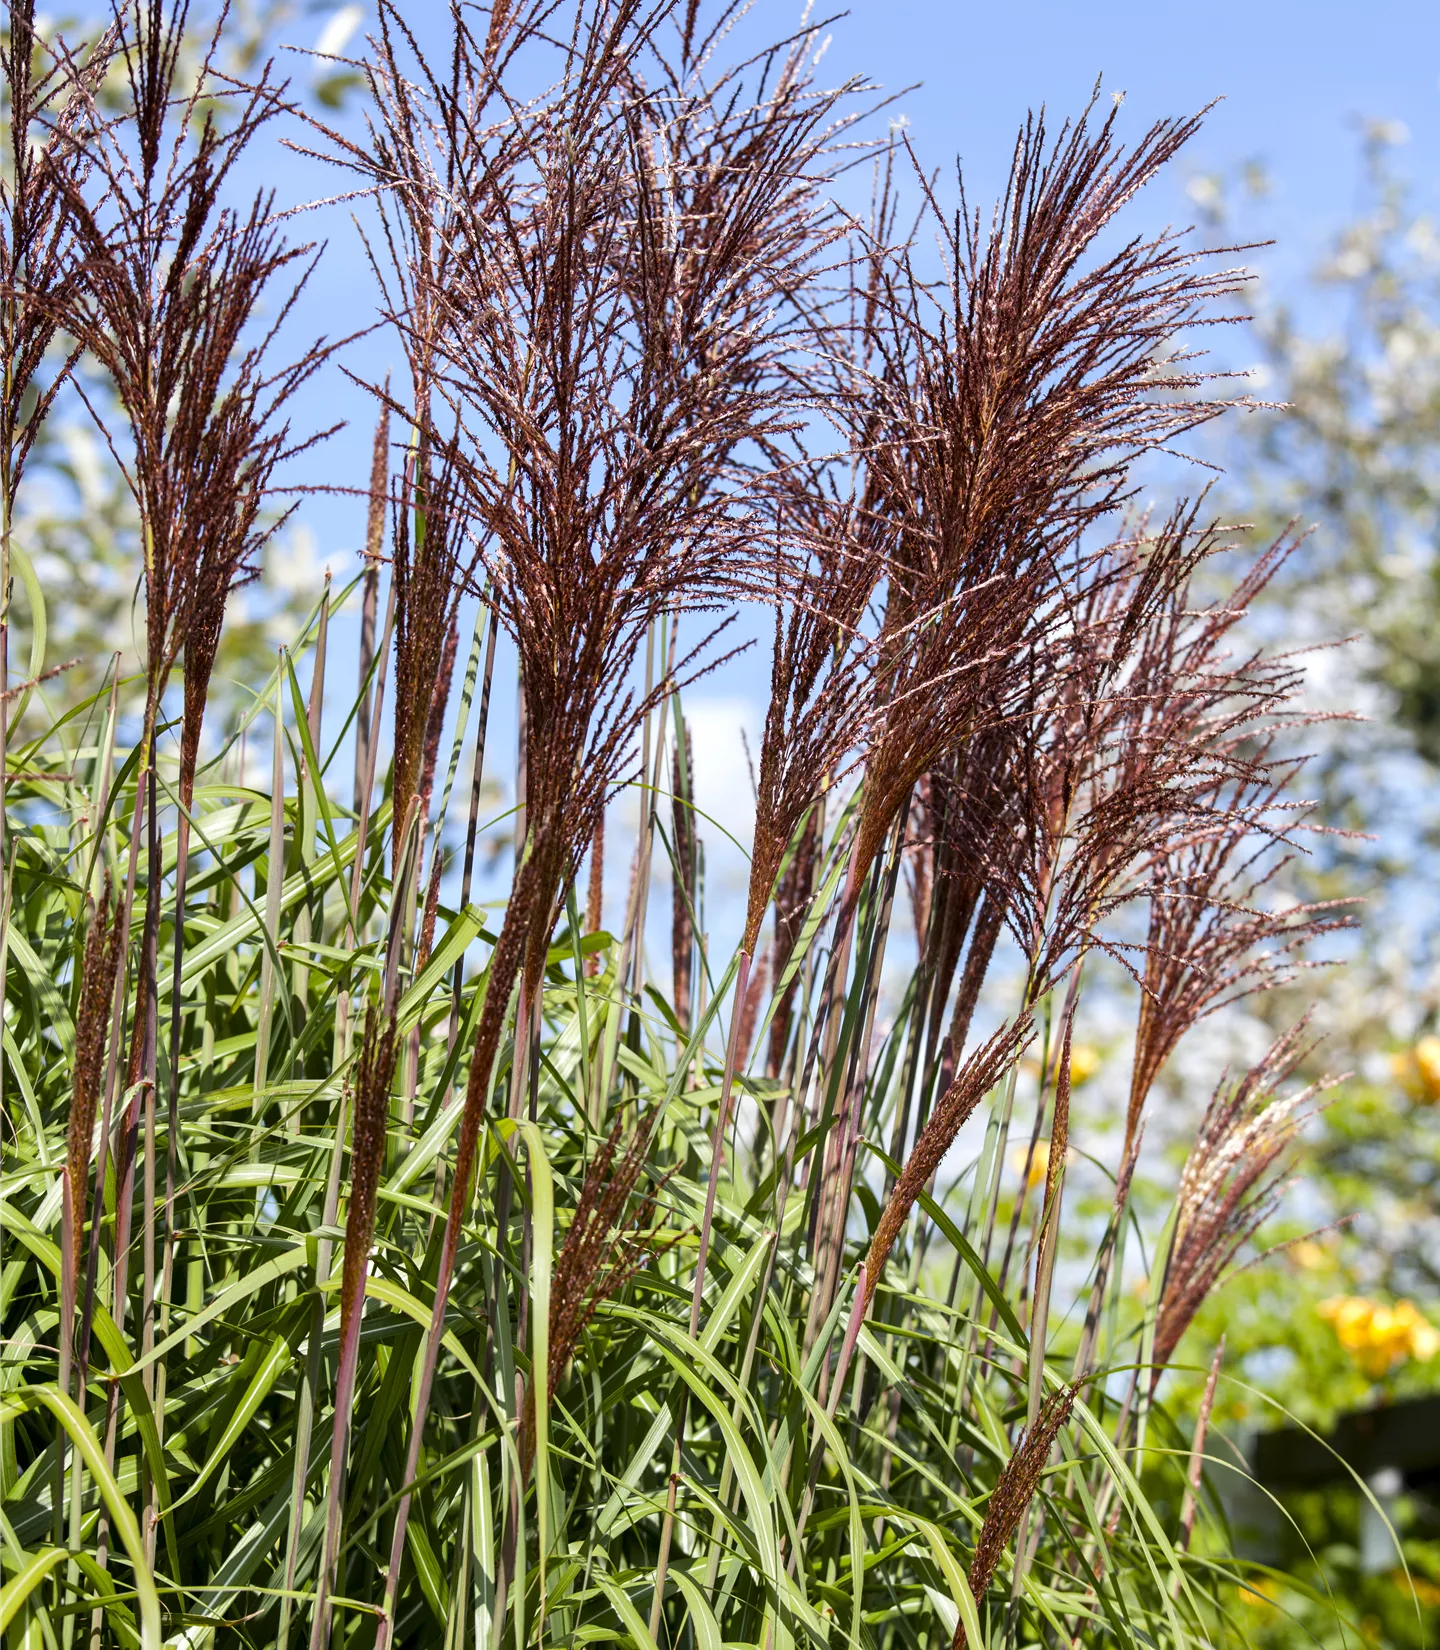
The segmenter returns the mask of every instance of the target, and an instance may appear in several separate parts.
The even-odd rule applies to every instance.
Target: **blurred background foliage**
[[[1440,232],[1403,170],[1404,128],[1370,121],[1358,142],[1359,201],[1352,216],[1308,271],[1257,283],[1247,335],[1257,407],[1226,430],[1219,497],[1254,549],[1294,522],[1310,530],[1306,543],[1267,596],[1270,636],[1312,648],[1312,698],[1335,713],[1311,772],[1324,823],[1344,834],[1322,840],[1296,885],[1308,897],[1362,896],[1358,927],[1320,994],[1313,1070],[1344,1073],[1320,1119],[1285,1224],[1270,1234],[1281,1251],[1242,1272],[1204,1308],[1188,1339],[1195,1397],[1221,1334],[1227,1349],[1217,1412],[1233,1446],[1290,1415],[1324,1434],[1344,1412],[1438,1392],[1440,1388],[1440,1001],[1436,890],[1440,883]],[[1259,1548],[1254,1592],[1237,1603],[1248,1639],[1260,1647],[1431,1644],[1440,1625],[1440,1494],[1401,1494],[1383,1503],[1404,1550],[1364,1551],[1365,1496],[1356,1485],[1286,1495]],[[1205,230],[1239,240],[1263,237],[1272,180],[1254,163],[1228,176],[1200,175],[1188,184]]]

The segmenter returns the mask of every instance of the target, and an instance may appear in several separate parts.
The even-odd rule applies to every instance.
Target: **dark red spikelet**
[[[67,1135],[67,1177],[72,1213],[72,1252],[67,1261],[78,1273],[86,1214],[91,1143],[104,1069],[107,1042],[123,931],[113,917],[111,882],[107,875],[101,898],[92,915],[81,964],[81,990],[75,1025],[74,1077]]]
[[[967,1577],[973,1598],[982,1600],[1038,1486],[1058,1434],[1069,1418],[1077,1395],[1077,1387],[1067,1386],[1049,1393],[1033,1425],[1021,1436],[992,1490]],[[962,1622],[957,1627],[951,1650],[965,1650],[967,1636]]]
[[[341,1296],[341,1339],[343,1344],[351,1318],[363,1296],[365,1272],[375,1225],[378,1186],[386,1151],[390,1097],[397,1051],[395,1024],[372,1005],[367,1012],[355,1080],[350,1191],[346,1225]]]

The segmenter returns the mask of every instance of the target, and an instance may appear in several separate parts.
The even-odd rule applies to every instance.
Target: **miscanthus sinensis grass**
[[[381,385],[365,557],[321,602],[233,729],[203,726],[226,602],[266,547],[276,467],[305,449],[286,408],[334,344],[288,356],[274,317],[305,267],[265,196],[236,206],[227,177],[261,131],[296,120],[272,71],[241,87],[181,48],[186,8],[128,0],[86,48],[36,44],[19,6],[8,37],[13,163],[6,187],[7,512],[50,393],[57,337],[109,374],[142,532],[143,673],[46,717],[43,596],[7,523],[5,554],[25,582],[31,668],[6,684],[0,1454],[5,1629],[26,1646],[809,1645],[1214,1644],[1231,1631],[1198,1429],[1178,1431],[1156,1406],[1158,1378],[1198,1308],[1266,1216],[1309,1096],[1289,1084],[1298,1035],[1216,1093],[1137,1304],[1125,1258],[1143,1121],[1159,1071],[1201,1017],[1302,970],[1301,946],[1338,916],[1269,896],[1304,827],[1291,748],[1300,671],[1241,642],[1243,615],[1287,545],[1207,606],[1194,578],[1227,541],[1192,503],[1159,520],[1129,513],[1133,462],[1223,410],[1177,336],[1211,319],[1240,277],[1179,240],[1108,233],[1196,124],[1164,121],[1126,147],[1116,112],[1024,127],[992,217],[943,189],[900,139],[866,154],[862,86],[825,87],[813,29],[745,57],[735,7],[611,0],[456,7],[433,62],[389,0],[364,60],[364,135],[292,128],[360,189],[382,308],[405,370]],[[761,604],[773,644],[743,928],[733,956],[710,949],[688,693],[743,604]],[[1073,1037],[1101,972],[1119,966],[1138,983],[1139,1025],[1111,1211],[1096,1225],[1066,1209]],[[472,904],[490,695],[501,636],[515,657],[522,714],[512,872],[502,903]],[[641,804],[624,911],[603,912],[606,805],[633,782]],[[883,989],[887,948],[909,905],[917,957],[898,1002]],[[359,673],[331,647],[330,616],[347,600],[360,611]],[[841,210],[857,159],[875,167],[869,219]],[[241,765],[269,741],[265,785]]]

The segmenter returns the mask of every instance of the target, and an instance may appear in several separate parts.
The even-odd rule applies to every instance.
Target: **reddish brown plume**
[[[548,1368],[549,1390],[555,1392],[598,1308],[617,1293],[658,1253],[648,1230],[656,1213],[656,1191],[635,1195],[647,1163],[651,1131],[649,1122],[641,1122],[621,1149],[625,1131],[624,1120],[619,1118],[588,1164],[569,1229],[555,1263],[550,1307]],[[528,1473],[534,1450],[534,1383],[527,1390],[520,1442],[521,1461]]]
[[[123,933],[113,911],[111,883],[107,875],[101,898],[92,914],[81,966],[79,1006],[76,1013],[72,1095],[67,1140],[67,1177],[71,1209],[71,1252],[66,1261],[78,1277],[86,1215],[91,1144],[105,1063],[105,1053]]]
[[[1153,1350],[1152,1384],[1159,1379],[1194,1316],[1241,1249],[1274,1211],[1285,1185],[1280,1169],[1323,1084],[1309,1085],[1282,1097],[1276,1091],[1310,1051],[1304,1021],[1276,1041],[1262,1061],[1237,1081],[1223,1080],[1213,1095],[1188,1156],[1177,1193],[1174,1236],[1165,1269]]]
[[[7,93],[8,163],[0,183],[0,351],[7,367],[0,393],[0,490],[8,520],[12,519],[25,463],[47,415],[79,356],[70,353],[46,377],[46,363],[75,290],[77,271],[73,224],[66,207],[70,196],[83,187],[91,169],[90,150],[95,137],[93,98],[110,65],[114,36],[106,32],[78,62],[61,47],[59,59],[37,74],[47,48],[36,37],[34,0],[10,0],[7,28],[0,42],[0,66]],[[81,95],[68,95],[73,81]]]
[[[236,167],[256,134],[286,108],[284,89],[265,72],[249,87],[227,80],[215,66],[220,37],[217,25],[188,84],[177,84],[188,7],[116,0],[113,42],[128,84],[129,123],[106,119],[83,72],[72,74],[69,87],[95,134],[87,146],[88,169],[66,175],[65,207],[75,245],[76,271],[60,316],[65,327],[110,375],[130,426],[135,451],[123,467],[138,508],[142,533],[149,732],[170,670],[183,650],[186,659],[181,791],[188,802],[206,697],[229,593],[259,570],[256,558],[279,524],[262,516],[277,465],[297,451],[284,418],[284,406],[329,353],[321,344],[283,365],[274,363],[276,335],[306,277],[290,273],[310,249],[289,244],[276,226],[271,195],[260,193],[244,211],[221,205]],[[279,278],[289,282],[264,332],[253,329]],[[205,105],[217,97],[230,103],[223,121]],[[140,144],[139,166],[126,142],[132,128]]]
[[[1045,642],[1066,610],[1066,577],[1085,532],[1121,503],[1134,458],[1214,415],[1220,405],[1196,395],[1205,378],[1163,352],[1176,330],[1204,320],[1214,300],[1236,289],[1234,273],[1214,271],[1170,234],[1090,259],[1097,240],[1119,211],[1194,133],[1196,120],[1159,123],[1130,151],[1118,145],[1113,110],[1096,127],[1090,111],[1051,142],[1042,119],[1030,121],[1017,142],[1008,187],[986,236],[964,202],[952,218],[915,167],[952,275],[938,288],[920,279],[903,248],[864,313],[865,343],[858,349],[851,439],[867,468],[865,505],[879,523],[888,579],[878,658],[884,713],[874,735],[857,844],[858,866],[867,867],[922,775],[984,728],[1006,719],[1013,697],[1044,664]]]
[[[375,1225],[378,1185],[386,1151],[390,1097],[397,1051],[395,1023],[372,1005],[367,1012],[355,1076],[350,1188],[345,1237],[341,1299],[341,1342],[346,1342],[348,1325],[362,1298],[365,1272]]]
[[[972,1596],[980,1603],[989,1588],[998,1567],[1038,1487],[1056,1438],[1071,1414],[1078,1389],[1072,1385],[1050,1392],[1032,1426],[1023,1434],[1001,1472],[989,1500],[967,1578]],[[963,1623],[958,1623],[951,1650],[965,1650],[967,1637]]]
[[[870,1244],[865,1263],[867,1305],[878,1285],[886,1260],[907,1216],[958,1135],[960,1129],[984,1097],[1016,1060],[1034,1032],[1028,1015],[998,1031],[965,1062],[933,1110],[890,1195]]]

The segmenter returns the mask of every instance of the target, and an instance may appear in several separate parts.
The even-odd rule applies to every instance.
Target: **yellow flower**
[[[1080,1043],[1071,1045],[1070,1076],[1072,1090],[1078,1088],[1095,1075],[1104,1062],[1104,1055],[1092,1045]],[[1041,1070],[1040,1061],[1032,1054],[1022,1060],[1020,1069],[1030,1078],[1038,1078]],[[1058,1063],[1052,1055],[1046,1066],[1047,1083],[1053,1078],[1058,1068]]]
[[[1322,1245],[1311,1239],[1301,1239],[1289,1247],[1289,1254],[1294,1263],[1303,1270],[1312,1271],[1323,1269],[1329,1264],[1329,1257]]]
[[[1036,1144],[1032,1155],[1028,1143],[1014,1147],[1010,1154],[1010,1167],[1017,1176],[1025,1176],[1025,1191],[1029,1193],[1045,1182],[1049,1169],[1050,1144],[1048,1140],[1040,1140]]]
[[[1382,1377],[1410,1358],[1428,1363],[1440,1350],[1440,1334],[1408,1299],[1389,1307],[1360,1296],[1336,1297],[1321,1303],[1317,1311],[1331,1322],[1341,1345],[1373,1380]]]
[[[1411,1308],[1415,1318],[1410,1334],[1410,1344],[1411,1354],[1418,1362],[1429,1363],[1440,1350],[1440,1332],[1417,1312]]]
[[[1433,1103],[1440,1099],[1440,1036],[1430,1034],[1421,1038],[1411,1049],[1392,1056],[1392,1071],[1408,1095],[1418,1103]]]
[[[1099,1050],[1089,1044],[1073,1044],[1071,1051],[1070,1076],[1072,1088],[1077,1088],[1081,1086],[1097,1073],[1103,1063],[1103,1057]],[[1437,1057],[1440,1057],[1440,1040],[1437,1040]],[[1437,1074],[1440,1074],[1440,1065],[1437,1065]]]
[[[1275,1608],[1277,1598],[1280,1590],[1278,1581],[1270,1577],[1262,1577],[1242,1583],[1239,1597],[1242,1604],[1255,1609],[1266,1610]]]
[[[1420,1604],[1433,1609],[1440,1605],[1440,1586],[1420,1575],[1408,1576],[1404,1570],[1397,1569],[1390,1572],[1389,1580],[1408,1597],[1413,1589],[1414,1597]]]

